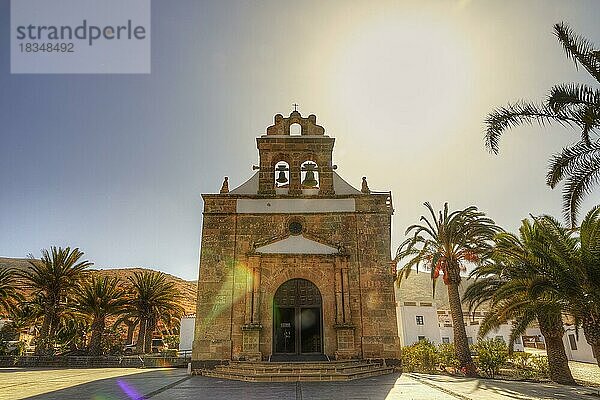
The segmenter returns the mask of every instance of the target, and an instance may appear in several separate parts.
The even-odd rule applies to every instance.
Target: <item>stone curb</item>
[[[140,400],[146,400],[174,387],[186,381],[192,377],[193,376],[189,375],[172,383],[151,392],[141,397]]]

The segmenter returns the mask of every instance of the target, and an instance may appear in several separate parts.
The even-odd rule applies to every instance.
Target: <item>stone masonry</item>
[[[203,194],[204,205],[193,361],[196,366],[209,366],[228,360],[267,360],[275,352],[274,297],[278,288],[288,280],[301,278],[311,282],[317,287],[322,299],[321,325],[322,353],[331,359],[384,358],[392,362],[400,359],[400,349],[396,319],[393,270],[390,254],[392,203],[390,192],[371,192],[363,181],[363,191],[353,188],[338,175],[331,160],[335,139],[327,136],[312,114],[305,119],[295,110],[287,119],[279,114],[264,135],[257,138],[260,159],[258,172],[243,185],[230,191],[226,180],[220,194]],[[302,182],[309,182],[306,161],[315,163],[316,185],[306,186]],[[285,165],[286,182],[279,184],[275,180],[284,170],[277,165]],[[301,135],[290,135],[291,124],[300,124]]]

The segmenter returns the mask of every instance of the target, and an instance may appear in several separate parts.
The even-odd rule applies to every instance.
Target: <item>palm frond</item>
[[[559,84],[551,88],[547,101],[547,103],[554,112],[559,112],[569,107],[578,107],[583,105],[587,106],[598,107],[600,104],[600,90],[592,88],[583,84],[572,83],[568,84]]]
[[[550,161],[547,177],[547,183],[552,189],[566,176],[572,174],[575,169],[579,168],[583,165],[588,165],[595,160],[600,159],[600,141],[595,141],[588,144],[581,142],[565,148],[559,153],[554,155]]]
[[[570,116],[557,113],[550,107],[546,105],[537,105],[523,101],[519,101],[504,107],[495,108],[485,119],[486,130],[485,137],[485,146],[492,153],[497,154],[499,150],[499,143],[500,137],[505,130],[525,124],[532,125],[534,122],[541,126],[545,126],[553,122],[556,122],[564,126],[579,126],[582,122]]]
[[[586,165],[578,165],[570,174],[565,183],[563,190],[563,212],[566,219],[571,227],[575,227],[577,222],[577,215],[584,197],[589,194],[596,185],[598,185],[600,178],[600,158],[596,158],[590,163]]]
[[[535,313],[531,312],[524,312],[519,319],[515,320],[512,325],[510,333],[508,347],[509,345],[509,353],[512,353],[516,339],[525,334],[527,329],[535,320]]]
[[[600,58],[594,48],[593,44],[585,37],[575,34],[571,28],[566,23],[562,22],[554,25],[554,32],[563,47],[568,58],[574,61],[576,67],[583,66],[600,84]]]

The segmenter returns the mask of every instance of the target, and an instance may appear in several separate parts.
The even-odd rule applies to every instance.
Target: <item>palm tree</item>
[[[544,227],[536,221],[532,223],[528,220],[523,220],[519,236],[509,233],[500,233],[496,235],[492,262],[478,266],[471,274],[476,281],[467,288],[463,299],[469,303],[470,310],[474,310],[485,303],[489,308],[480,326],[479,334],[480,338],[503,324],[513,321],[509,342],[510,349],[517,338],[524,334],[527,328],[536,321],[545,340],[551,379],[556,382],[564,384],[575,384],[569,368],[568,361],[562,339],[564,333],[562,315],[564,309],[558,298],[547,291],[543,292],[535,288],[542,282],[546,282],[550,279],[547,274],[549,270],[560,268],[549,256],[552,251],[543,231]]]
[[[471,356],[464,323],[459,287],[461,280],[461,272],[466,271],[466,264],[478,264],[484,261],[491,250],[491,240],[496,232],[500,230],[491,219],[485,217],[484,213],[479,211],[473,206],[460,210],[449,212],[447,202],[437,216],[430,204],[424,203],[430,214],[431,220],[424,216],[420,218],[421,224],[411,225],[406,231],[406,235],[413,234],[401,244],[397,251],[395,263],[408,257],[408,261],[399,272],[397,280],[400,284],[404,276],[408,277],[414,266],[418,270],[420,263],[424,265],[431,273],[434,294],[436,281],[440,274],[443,274],[443,281],[447,288],[453,323],[455,350],[461,367],[468,376],[476,376],[477,372]]]
[[[41,321],[43,314],[42,307],[37,303],[35,298],[29,301],[20,301],[11,308],[9,318],[12,322],[11,323],[12,328],[19,333],[26,332],[35,332],[37,329],[39,321]]]
[[[137,340],[136,351],[140,353],[150,352],[151,348],[152,337],[160,320],[169,324],[173,318],[178,319],[183,313],[183,308],[179,303],[181,298],[174,283],[168,281],[166,275],[160,272],[148,271],[141,272],[135,271],[132,276],[127,277],[132,287],[129,303],[129,316],[139,319],[139,328]]]
[[[60,352],[70,352],[82,350],[86,347],[87,335],[90,329],[89,321],[81,315],[77,313],[66,311],[60,315],[59,322],[55,334],[55,343],[60,347]]]
[[[0,316],[9,315],[17,303],[23,300],[23,298],[17,287],[17,276],[14,270],[9,268],[0,268]]]
[[[30,254],[28,263],[32,266],[27,270],[18,273],[25,279],[26,283],[33,291],[34,296],[43,299],[44,313],[42,325],[36,348],[36,353],[41,355],[53,350],[51,344],[54,340],[54,336],[58,327],[60,315],[65,309],[66,298],[71,295],[76,284],[82,276],[84,270],[93,264],[86,260],[82,262],[83,253],[77,248],[59,248],[52,246],[49,252],[47,249],[42,250],[42,260],[37,260]]]
[[[587,313],[581,317],[585,337],[587,341],[591,346],[598,364],[600,367],[600,205],[593,208],[586,216],[582,222],[580,229],[580,256],[583,279],[582,285],[584,289],[584,305],[583,310],[587,310]]]
[[[75,297],[76,302],[74,306],[75,310],[87,318],[91,323],[91,337],[89,345],[90,355],[97,356],[102,354],[102,340],[105,329],[107,317],[114,316],[124,312],[124,308],[128,301],[125,291],[119,288],[119,278],[99,277],[92,273],[90,279],[84,281],[76,288]]]
[[[564,126],[577,127],[581,132],[581,141],[567,148],[552,157],[547,177],[547,184],[553,189],[560,181],[565,180],[563,191],[563,212],[567,221],[573,228],[576,224],[577,214],[583,198],[590,193],[600,180],[600,139],[598,135],[600,124],[600,90],[581,84],[561,84],[553,87],[545,101],[541,105],[522,101],[495,109],[486,119],[485,143],[488,150],[496,154],[499,150],[499,138],[505,130],[527,123],[531,124],[535,122],[542,126],[554,122]],[[564,23],[554,25],[554,32],[566,52],[567,58],[572,59],[576,67],[583,66],[599,84],[600,82],[600,51],[594,51],[594,45],[585,38],[575,34],[569,26]]]
[[[560,301],[565,311],[574,318],[576,326],[582,325],[586,340],[592,348],[594,355],[600,367],[600,206],[596,206],[587,214],[582,222],[578,235],[550,216],[542,216],[535,220],[542,227],[541,231],[547,248],[543,255],[552,261],[542,267],[546,267],[543,275],[532,289],[541,294],[549,293]]]

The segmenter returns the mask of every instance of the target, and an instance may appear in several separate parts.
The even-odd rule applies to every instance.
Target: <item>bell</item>
[[[318,183],[315,178],[314,173],[313,171],[309,170],[306,174],[305,179],[302,183],[303,186],[311,187],[315,187],[319,184]]]
[[[286,176],[284,171],[282,170],[283,171],[279,171],[279,175],[277,179],[276,180],[277,183],[282,185],[288,182],[288,180]]]
[[[303,186],[310,187],[314,187],[318,186],[318,183],[314,176],[315,164],[311,163],[307,163],[304,167],[304,169],[306,172],[305,178],[303,182],[302,183]]]
[[[288,181],[285,172],[288,171],[288,167],[284,164],[280,164],[276,166],[276,173],[277,171],[279,172],[278,177],[276,181],[277,184],[282,185],[286,184]]]

